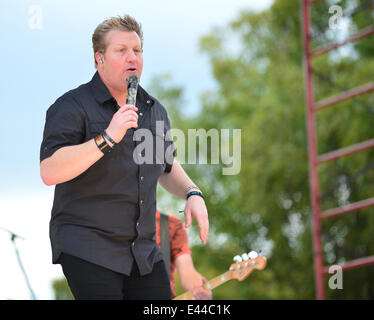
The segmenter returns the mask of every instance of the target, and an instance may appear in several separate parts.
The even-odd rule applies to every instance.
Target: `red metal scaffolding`
[[[320,164],[330,161],[364,150],[374,147],[374,139],[366,141],[344,148],[324,154],[318,156],[315,113],[320,110],[351,98],[374,91],[374,83],[370,83],[344,92],[336,96],[325,99],[321,101],[314,101],[312,60],[313,58],[336,49],[346,44],[354,42],[374,34],[374,27],[371,26],[359,31],[354,35],[341,42],[334,43],[315,49],[311,49],[311,22],[310,11],[312,4],[320,0],[301,0],[301,18],[303,30],[304,50],[304,64],[306,80],[306,106],[308,141],[310,191],[313,214],[313,239],[314,261],[316,292],[316,297],[321,300],[325,299],[324,275],[328,274],[329,267],[323,265],[323,253],[321,237],[321,220],[374,206],[374,197],[344,206],[321,212],[319,200],[319,181],[317,168]],[[370,256],[347,262],[341,265],[344,270],[365,266],[370,264],[374,264],[374,256]]]

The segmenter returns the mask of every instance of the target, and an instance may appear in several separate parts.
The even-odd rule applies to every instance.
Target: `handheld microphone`
[[[137,75],[133,74],[134,75],[130,75],[126,80],[127,84],[127,91],[126,104],[130,104],[135,106],[136,101],[137,89],[139,79]]]

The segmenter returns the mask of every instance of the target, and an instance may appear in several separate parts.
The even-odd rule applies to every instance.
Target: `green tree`
[[[200,127],[242,128],[242,170],[237,176],[223,176],[219,171],[211,171],[206,185],[209,195],[207,199],[211,222],[217,233],[229,234],[228,239],[244,250],[263,248],[269,259],[267,268],[259,273],[250,292],[240,286],[231,297],[242,298],[253,298],[310,299],[315,297],[312,242],[305,110],[303,56],[301,29],[300,1],[275,1],[269,10],[259,13],[243,12],[230,25],[218,28],[201,40],[201,48],[210,58],[213,73],[219,89],[203,101],[203,108],[195,124]],[[360,103],[346,102],[322,111],[317,120],[319,152],[322,153],[343,147],[372,137],[372,113],[361,105],[373,104],[371,95],[360,98]],[[337,85],[333,85],[324,78],[315,78],[316,100],[321,99],[369,81],[374,68],[371,49],[358,45],[347,50],[323,56],[313,62],[313,69],[333,80]],[[323,233],[325,264],[333,264],[373,253],[373,236],[370,231],[373,217],[370,209],[324,222]],[[346,179],[372,161],[373,151],[368,151],[321,166],[319,171],[321,192],[334,191],[321,202],[324,209],[370,197],[373,171],[348,184]],[[344,290],[326,290],[329,298],[373,298],[373,285],[368,281],[373,275],[373,267],[367,267],[346,272]],[[330,2],[321,0],[312,10],[314,38],[313,43],[314,47],[336,40],[341,35],[328,29]],[[350,19],[350,32],[365,24],[362,19]],[[196,176],[207,175],[202,169]],[[344,8],[347,3],[341,0],[340,5]]]

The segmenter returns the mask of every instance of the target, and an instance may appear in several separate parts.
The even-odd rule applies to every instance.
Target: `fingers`
[[[206,244],[206,240],[207,238],[208,232],[201,228],[200,231],[200,238],[201,242],[205,245]]]
[[[120,119],[132,117],[137,120],[138,120],[139,115],[138,117],[138,115],[135,111],[131,109],[128,109],[124,111],[117,114],[116,117],[118,119]]]
[[[204,244],[205,246],[206,242],[208,235],[209,230],[209,226],[207,225],[200,229],[200,238],[203,244]]]
[[[133,128],[137,128],[138,126],[138,125],[137,121],[129,121],[127,122],[126,122],[124,126],[126,129]]]
[[[123,123],[131,121],[137,122],[138,120],[138,116],[135,112],[131,111],[127,111],[118,116],[117,121],[121,123]]]
[[[200,300],[199,297],[199,287],[196,287],[192,289],[192,300]]]
[[[117,144],[120,142],[126,133],[129,128],[138,128],[138,116],[137,112],[138,108],[133,105],[127,104],[121,107],[120,107],[118,111],[114,114],[112,119],[107,129],[107,132]]]
[[[209,223],[207,214],[202,214],[197,217],[196,218],[199,227],[200,233],[199,232],[200,237],[200,241],[201,240],[203,244],[206,244],[206,240],[208,235],[209,229]]]
[[[120,127],[128,129],[129,128],[137,128],[138,126],[138,115],[134,110],[135,106],[128,105],[128,109],[124,110],[126,106],[124,106],[122,112],[118,112],[116,115],[116,119],[115,120],[120,126]]]
[[[204,245],[205,243],[206,245],[207,236],[208,238],[209,228],[209,223],[207,214],[198,214],[200,215],[195,215],[195,218],[197,222],[199,229],[199,233],[200,239]],[[185,214],[185,222],[186,220],[185,227],[187,228],[191,226],[192,224],[192,216],[190,211],[186,209]]]
[[[211,291],[206,289],[202,287],[195,287],[192,292],[194,301],[195,300],[209,300],[212,298]]]
[[[127,111],[128,110],[138,111],[138,108],[137,107],[133,105],[126,104],[121,107],[120,108],[117,112],[122,113]]]
[[[138,116],[139,117],[136,111],[139,109],[133,105],[124,105],[116,112],[115,116],[117,119],[118,120],[123,120],[127,118],[135,120],[138,120]]]
[[[185,228],[189,228],[191,226],[192,222],[192,220],[191,211],[186,209],[185,212]]]
[[[190,197],[187,202],[185,210],[185,220],[186,222],[185,227],[188,228],[192,223],[192,215],[196,219],[199,229],[200,240],[205,244],[208,236],[209,229],[209,225],[208,214],[204,203],[201,198],[197,197]]]

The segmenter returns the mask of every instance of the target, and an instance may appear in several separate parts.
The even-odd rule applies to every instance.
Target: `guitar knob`
[[[244,261],[247,260],[249,260],[249,257],[247,253],[243,253],[242,256],[241,256]]]
[[[236,263],[237,261],[237,263],[242,262],[242,257],[238,255],[236,255],[233,259]]]
[[[248,255],[250,259],[254,259],[258,257],[258,255],[256,251],[250,251],[248,254]]]

